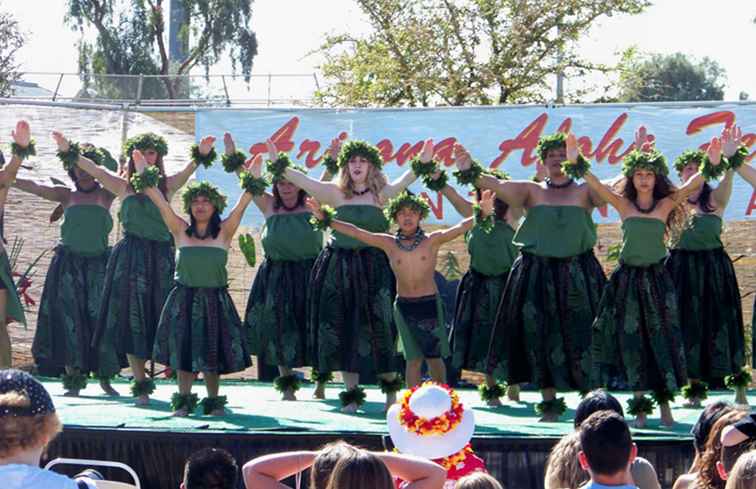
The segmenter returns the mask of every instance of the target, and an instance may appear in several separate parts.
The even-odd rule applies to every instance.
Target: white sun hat
[[[462,450],[469,442],[474,433],[475,425],[473,411],[464,409],[454,392],[448,387],[426,381],[422,386],[405,393],[387,412],[387,422],[389,434],[395,447],[402,453],[419,456],[433,460],[448,457]],[[405,422],[408,417],[417,417],[431,422],[440,417],[457,418],[461,410],[461,417],[458,423],[451,422],[443,432],[433,432],[419,433]],[[405,399],[409,394],[409,401]]]

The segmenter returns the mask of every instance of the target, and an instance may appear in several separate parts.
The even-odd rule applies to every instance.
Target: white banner
[[[726,104],[716,105],[675,104],[671,105],[601,105],[557,107],[525,106],[422,109],[365,109],[361,110],[301,109],[200,110],[196,114],[196,138],[211,134],[218,138],[218,152],[222,152],[223,132],[231,132],[239,148],[252,153],[265,152],[264,141],[272,137],[279,150],[288,152],[293,159],[312,170],[311,175],[320,177],[322,154],[334,137],[366,140],[378,146],[386,162],[385,171],[391,181],[406,170],[412,157],[419,152],[426,138],[433,138],[437,156],[447,168],[451,165],[451,150],[455,142],[462,143],[484,166],[502,168],[515,179],[528,179],[535,173],[536,145],[540,135],[569,130],[578,136],[583,154],[592,160],[594,172],[601,178],[608,178],[620,173],[622,157],[631,149],[635,128],[644,124],[668,160],[673,181],[678,183],[672,162],[684,150],[704,146],[728,124],[737,123],[743,130],[745,143],[751,150],[748,162],[756,156],[756,104]],[[756,192],[736,175],[732,199],[724,215],[727,220],[756,219]],[[451,205],[438,194],[425,190],[419,181],[410,187],[414,192],[422,192],[432,206],[430,222],[452,224],[461,219]],[[216,164],[211,169],[198,171],[198,178],[210,180],[220,186],[234,203],[240,192],[236,176],[224,173],[221,164]],[[594,216],[597,222],[616,222],[619,216],[611,209],[598,209]],[[263,217],[253,205],[244,218],[245,225],[260,226]],[[450,184],[457,185],[450,175]]]

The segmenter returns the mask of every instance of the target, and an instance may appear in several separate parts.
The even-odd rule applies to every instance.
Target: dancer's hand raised
[[[729,158],[734,155],[742,143],[741,139],[742,137],[742,131],[738,126],[734,125],[724,129],[721,136],[722,150],[725,156]]]
[[[645,126],[641,125],[635,132],[635,148],[643,152],[651,152],[654,147],[654,143],[650,140]]]
[[[493,214],[494,208],[494,194],[491,190],[485,189],[481,194],[481,198],[478,203],[480,206],[481,210],[485,217]]]
[[[429,139],[424,142],[423,148],[420,155],[420,161],[424,163],[430,162],[433,159],[435,150],[434,149],[433,139]]]
[[[278,151],[276,147],[274,142],[270,139],[266,140],[266,145],[268,153],[268,157],[270,161],[274,161],[278,159]]]
[[[332,158],[337,159],[339,155],[342,144],[342,140],[339,137],[332,139],[331,143],[329,147],[326,151],[326,154],[330,155]]]
[[[471,165],[471,159],[470,155],[467,151],[463,146],[459,144],[455,144],[453,153],[454,161],[459,171],[464,171],[469,169]]]
[[[713,166],[717,166],[721,163],[722,148],[722,144],[719,138],[714,137],[709,144],[707,151],[707,155],[710,161]]]
[[[262,166],[263,158],[262,154],[256,154],[258,155],[248,158],[244,165],[246,171],[256,178],[260,178],[262,174]]]
[[[15,129],[12,132],[12,138],[17,145],[25,149],[30,144],[31,138],[30,128],[28,122],[24,120],[21,120],[17,122]]]
[[[209,154],[214,145],[216,138],[213,136],[205,136],[200,142],[199,147],[199,151],[201,155],[205,156]]]
[[[61,132],[57,131],[52,131],[52,136],[56,143],[59,151],[63,152],[67,152],[70,146],[69,142]]]
[[[324,218],[324,213],[322,212],[320,203],[316,199],[312,197],[306,197],[306,205],[312,214],[316,219],[321,220]]]
[[[577,141],[577,139],[573,133],[568,133],[566,140],[566,155],[568,160],[573,163],[577,162],[579,151]]]
[[[223,137],[224,147],[224,152],[227,154],[233,154],[236,150],[235,143],[232,136],[229,132],[225,132]]]
[[[138,173],[143,173],[148,164],[143,154],[140,150],[136,149],[132,151],[132,159],[134,163],[135,168]]]

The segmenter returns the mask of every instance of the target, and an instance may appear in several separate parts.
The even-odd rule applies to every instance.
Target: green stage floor
[[[172,381],[160,381],[148,407],[135,406],[132,398],[125,396],[130,390],[127,382],[115,382],[114,387],[124,396],[111,399],[102,395],[96,381],[90,383],[78,398],[64,398],[62,385],[56,379],[43,379],[45,386],[54,397],[54,403],[66,427],[112,428],[178,432],[205,431],[223,431],[241,433],[266,432],[328,434],[357,434],[378,435],[387,434],[381,392],[373,386],[367,387],[367,401],[358,415],[340,414],[338,396],[341,386],[336,384],[327,389],[327,401],[311,400],[313,387],[306,383],[298,393],[299,402],[280,402],[277,393],[269,383],[245,381],[227,381],[222,384],[221,394],[228,396],[230,413],[222,419],[197,414],[187,418],[171,417],[170,398],[177,388]],[[503,438],[556,438],[572,430],[571,421],[580,398],[577,393],[564,394],[568,407],[560,423],[539,423],[533,407],[541,398],[537,392],[523,392],[520,404],[506,401],[503,407],[491,408],[484,405],[474,390],[460,389],[459,394],[465,408],[474,408],[476,424],[475,436]],[[673,410],[676,423],[672,428],[659,427],[658,410],[653,414],[645,430],[634,430],[634,437],[650,440],[670,440],[691,439],[690,430],[701,410],[681,408],[682,399],[678,398]],[[729,391],[711,392],[706,402],[733,399],[733,393]],[[201,398],[204,394],[204,384],[196,383],[194,390]],[[749,391],[749,399],[752,405],[756,404],[756,391]],[[628,394],[616,394],[624,406]]]

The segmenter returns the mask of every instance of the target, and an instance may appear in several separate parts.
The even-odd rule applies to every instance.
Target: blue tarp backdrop
[[[608,178],[620,173],[622,158],[631,148],[635,129],[643,124],[656,139],[656,145],[668,158],[673,182],[679,183],[673,165],[674,159],[684,150],[704,145],[728,124],[735,122],[743,129],[744,140],[751,150],[751,160],[756,154],[756,104],[722,104],[717,106],[688,104],[660,105],[596,105],[556,107],[522,106],[418,109],[285,109],[201,110],[196,113],[196,139],[206,135],[216,135],[218,153],[222,152],[223,132],[231,132],[239,149],[255,153],[264,151],[264,140],[272,137],[279,150],[288,152],[293,159],[311,169],[311,175],[318,179],[322,171],[321,161],[323,152],[334,137],[363,139],[379,146],[386,162],[385,171],[390,181],[408,169],[409,159],[421,149],[424,139],[433,138],[438,158],[447,166],[451,165],[451,149],[456,141],[466,146],[473,156],[486,166],[502,168],[515,179],[529,179],[535,172],[535,147],[541,135],[569,129],[578,136],[583,153],[592,160],[594,172],[601,178]],[[756,219],[756,194],[748,184],[736,176],[732,198],[725,215],[726,220]],[[420,181],[409,187],[415,192],[424,192],[432,207],[430,222],[452,224],[461,219],[449,203],[442,200],[438,194],[425,190]],[[212,168],[198,170],[198,178],[210,180],[220,186],[234,203],[240,192],[237,177],[225,173],[217,162]],[[244,217],[244,225],[259,226],[264,219],[252,204]],[[595,211],[596,222],[617,222],[618,215],[610,209]]]

